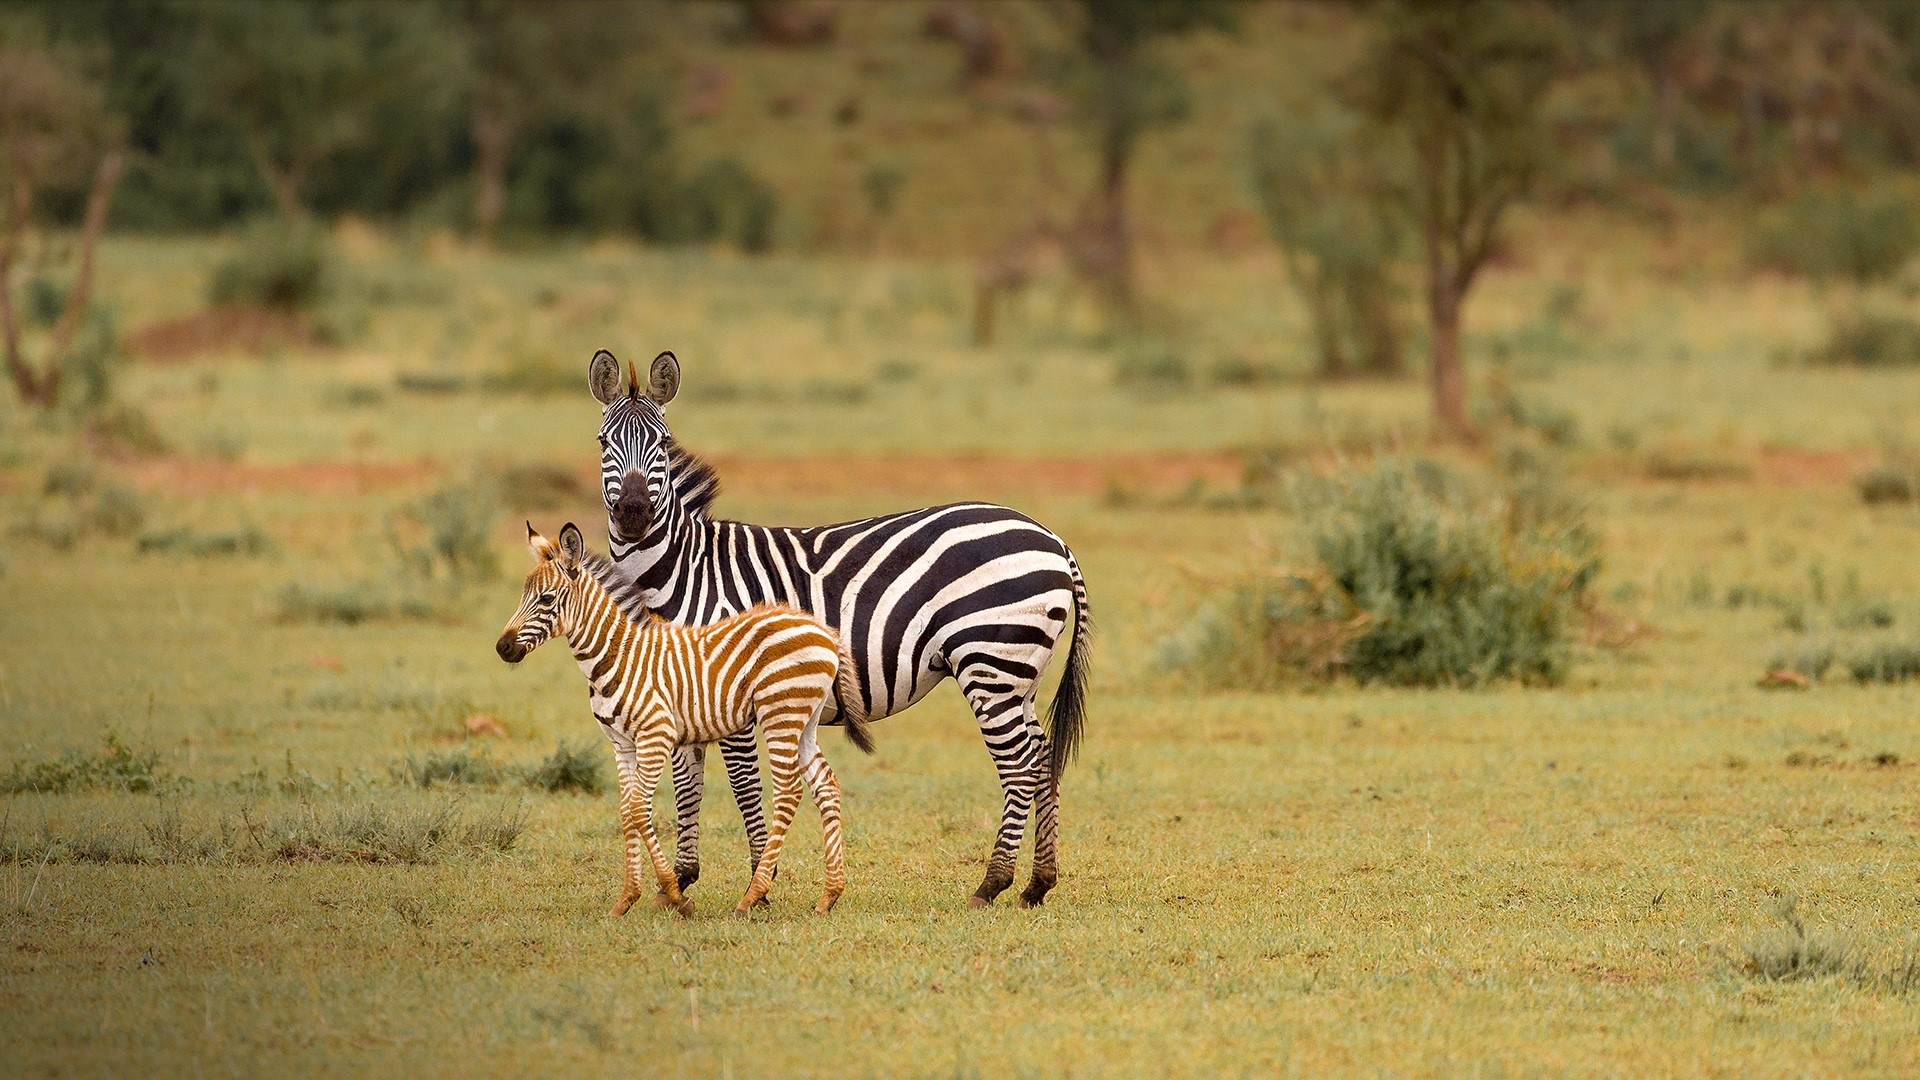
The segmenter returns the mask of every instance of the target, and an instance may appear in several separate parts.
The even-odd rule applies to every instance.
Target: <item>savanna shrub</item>
[[[1920,320],[1899,311],[1874,308],[1857,308],[1843,311],[1832,320],[1827,340],[1806,354],[1806,359],[1813,364],[1872,368],[1920,368]]]
[[[603,755],[591,740],[575,746],[563,741],[556,745],[554,752],[538,764],[524,770],[521,776],[526,787],[551,793],[575,791],[594,795],[605,789],[606,781],[603,769]]]
[[[1318,565],[1310,572],[1255,584],[1203,611],[1193,625],[1170,642],[1162,659],[1218,682],[1244,686],[1345,673],[1360,682],[1410,686],[1473,685],[1506,679],[1550,684],[1561,680],[1569,663],[1573,627],[1601,562],[1582,510],[1538,467],[1510,467],[1506,484],[1492,490],[1430,461],[1388,460],[1365,471],[1296,481],[1292,499],[1308,524],[1304,538]]]
[[[500,562],[492,541],[492,527],[500,511],[495,493],[485,486],[449,486],[440,488],[389,520],[394,545],[403,563],[426,578],[446,576],[456,581],[484,580],[494,576]]]
[[[1890,189],[1861,192],[1844,188],[1808,192],[1760,216],[1749,229],[1744,243],[1749,263],[1798,273],[1818,281],[1847,280],[1863,284],[1893,276],[1920,248],[1920,213],[1903,193]]]
[[[1540,494],[1519,489],[1491,498],[1476,498],[1462,478],[1428,462],[1389,461],[1367,472],[1322,483],[1312,546],[1334,584],[1368,620],[1364,632],[1354,641],[1347,667],[1357,680],[1402,685],[1474,684],[1508,678],[1553,684],[1565,674],[1573,616],[1600,566],[1595,541],[1571,506],[1546,507]]]
[[[215,268],[209,284],[208,301],[215,304],[246,304],[292,311],[313,309],[322,298],[329,282],[331,263],[327,239],[319,226],[311,223],[288,223],[276,218],[263,218],[248,226],[240,235],[238,251]]]
[[[161,764],[159,752],[151,749],[137,750],[128,746],[111,730],[104,737],[100,749],[91,753],[69,749],[58,757],[15,762],[8,773],[0,778],[0,794],[33,793],[60,793],[100,789],[142,793],[160,792],[175,782]]]

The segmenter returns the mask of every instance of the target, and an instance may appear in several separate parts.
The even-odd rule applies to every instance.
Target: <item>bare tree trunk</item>
[[[1449,258],[1445,199],[1446,151],[1439,135],[1433,135],[1418,150],[1423,191],[1422,232],[1425,253],[1430,335],[1430,379],[1433,403],[1434,438],[1439,441],[1466,441],[1471,437],[1466,411],[1466,381],[1460,343],[1460,315],[1463,293],[1458,255]]]
[[[291,164],[283,168],[275,162],[259,137],[249,137],[248,143],[250,154],[262,179],[268,188],[281,215],[290,222],[302,219],[306,216],[306,210],[300,194],[305,168],[297,164]]]
[[[1368,373],[1378,376],[1396,377],[1402,373],[1403,364],[1400,337],[1391,302],[1384,288],[1376,286],[1365,290],[1359,299],[1357,317],[1361,324],[1365,354],[1364,365]]]
[[[12,272],[21,239],[26,230],[33,197],[33,179],[23,168],[16,170],[12,191],[12,198],[4,233],[0,233],[0,337],[4,342],[5,357],[9,373],[22,400],[31,403],[37,403],[38,381],[21,356],[17,321],[12,302]]]
[[[75,282],[50,339],[45,372],[36,377],[20,354],[17,325],[11,301],[9,274],[20,234],[24,231],[27,215],[31,207],[31,186],[23,181],[16,184],[15,203],[4,240],[0,240],[0,320],[3,324],[8,368],[23,402],[45,408],[55,404],[65,371],[66,355],[88,306],[93,282],[94,255],[103,232],[112,197],[125,167],[125,151],[120,145],[109,146],[95,175],[87,202],[79,248]]]
[[[1670,177],[1676,165],[1676,151],[1677,93],[1674,79],[1664,60],[1656,63],[1652,72],[1654,87],[1654,124],[1652,152],[1656,173],[1663,177]]]
[[[1135,139],[1134,118],[1117,111],[1109,111],[1102,134],[1099,206],[1097,222],[1104,246],[1101,284],[1111,302],[1124,314],[1132,315],[1136,305],[1131,240],[1127,217],[1127,177]],[[1102,67],[1109,110],[1124,109],[1132,62],[1131,52],[1117,51],[1103,59]]]
[[[1466,381],[1460,343],[1460,321],[1458,303],[1449,301],[1444,308],[1436,306],[1432,314],[1432,352],[1431,377],[1436,435],[1441,441],[1470,441],[1472,434],[1466,411]]]
[[[476,101],[472,119],[472,133],[476,153],[474,171],[476,186],[474,213],[477,233],[482,242],[491,247],[497,240],[499,224],[505,205],[506,175],[515,127],[498,105],[483,95]]]

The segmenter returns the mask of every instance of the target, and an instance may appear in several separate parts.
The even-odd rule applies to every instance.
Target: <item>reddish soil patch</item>
[[[137,484],[144,490],[159,490],[175,494],[199,495],[244,492],[299,491],[346,494],[426,483],[437,474],[437,467],[427,461],[362,463],[315,462],[288,464],[248,464],[196,459],[159,459],[128,465]]]
[[[886,457],[836,457],[752,458],[723,454],[710,457],[721,476],[724,492],[761,497],[867,494],[967,496],[971,492],[986,497],[1002,493],[1045,494],[1097,494],[1114,488],[1135,492],[1177,490],[1199,479],[1213,485],[1236,485],[1245,468],[1238,452],[1208,453],[1127,454],[1095,458]]]
[[[232,352],[257,353],[276,347],[314,347],[321,343],[311,327],[296,313],[268,308],[241,306],[216,306],[188,315],[153,322],[139,328],[126,340],[130,352],[143,359],[159,362],[184,361],[206,355]]]
[[[1874,452],[1858,450],[1813,451],[1786,449],[1768,449],[1759,457],[1757,473],[1759,479],[1766,483],[1783,486],[1846,485],[1877,458]]]

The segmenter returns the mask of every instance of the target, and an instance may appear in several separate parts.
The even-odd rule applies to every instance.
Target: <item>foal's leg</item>
[[[744,915],[770,888],[787,832],[793,820],[803,790],[798,757],[801,732],[817,703],[797,712],[789,705],[780,711],[761,714],[769,767],[774,785],[773,802],[767,843],[748,889],[737,907],[736,913]]]
[[[656,902],[687,917],[692,913],[692,904],[681,894],[676,877],[660,847],[652,822],[651,803],[661,775],[667,764],[669,750],[664,734],[647,733],[640,741],[617,746],[616,755],[621,790],[620,805],[626,852],[625,881],[622,897],[609,914],[622,916],[643,893],[641,882],[641,857],[643,850],[652,863],[659,890]]]
[[[844,891],[846,879],[844,864],[840,792],[836,776],[817,746],[816,729],[811,723],[802,734],[799,755],[806,785],[821,816],[823,833],[823,855],[825,886],[822,899],[815,906],[816,913],[827,914]]]

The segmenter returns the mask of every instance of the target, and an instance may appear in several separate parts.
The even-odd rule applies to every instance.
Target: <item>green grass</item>
[[[171,780],[160,795],[96,789],[0,796],[0,1058],[21,1074],[342,1072],[506,1075],[535,1069],[706,1075],[1898,1074],[1920,1047],[1911,978],[1895,977],[1914,942],[1913,688],[1830,677],[1801,694],[1754,688],[1761,663],[1810,633],[1910,634],[1913,507],[1862,504],[1848,470],[1782,481],[1771,463],[1791,449],[1859,456],[1916,420],[1920,373],[1776,366],[1819,334],[1821,309],[1805,287],[1690,271],[1690,245],[1716,251],[1711,221],[1669,245],[1615,222],[1575,215],[1519,223],[1540,242],[1527,269],[1493,272],[1473,311],[1475,380],[1507,341],[1507,385],[1535,416],[1573,415],[1583,439],[1563,453],[1572,486],[1589,500],[1605,566],[1591,591],[1612,616],[1652,628],[1606,646],[1577,645],[1562,688],[1201,693],[1152,663],[1202,604],[1247,573],[1297,561],[1302,523],[1218,481],[1177,498],[1178,480],[1140,475],[1164,453],[1260,449],[1262,458],[1324,467],[1375,445],[1418,447],[1426,413],[1420,383],[1307,385],[1299,316],[1269,260],[1170,255],[1148,274],[1171,347],[1199,374],[1243,353],[1274,378],[1145,390],[1113,380],[1122,350],[1072,290],[1042,284],[990,351],[966,346],[965,266],[568,248],[506,256],[433,255],[396,242],[351,251],[349,269],[413,281],[337,351],[128,366],[118,387],[185,461],[91,455],[73,424],[0,407],[0,772],[120,738]],[[879,727],[873,759],[824,740],[846,790],[850,890],[829,919],[805,914],[820,885],[818,825],[804,808],[767,919],[723,918],[746,885],[745,843],[719,768],[709,769],[704,870],[687,924],[647,908],[607,921],[619,884],[615,797],[496,784],[408,787],[388,766],[457,751],[473,713],[498,717],[511,737],[483,744],[503,769],[552,761],[555,776],[583,776],[581,745],[606,761],[570,658],[551,648],[510,669],[491,650],[525,565],[521,513],[490,516],[468,581],[411,568],[393,524],[437,489],[541,462],[590,473],[598,412],[585,390],[488,376],[584,364],[600,344],[637,359],[673,347],[687,375],[672,421],[690,446],[722,456],[726,512],[761,521],[821,522],[963,496],[1006,500],[1059,530],[1082,558],[1100,623],[1089,739],[1063,791],[1063,883],[1044,909],[967,911],[997,819],[998,793],[974,724],[951,688]],[[129,327],[184,310],[221,252],[204,241],[113,238],[102,252],[103,288]],[[1525,332],[1569,280],[1584,286],[1579,356],[1536,355]],[[543,480],[535,524],[603,528],[595,490]],[[418,838],[447,807],[486,833],[367,859],[348,840]],[[1849,965],[1800,964],[1774,913],[1793,896],[1809,942],[1845,941]],[[144,523],[129,537],[96,526],[86,508],[113,486],[139,491]],[[325,858],[266,857],[248,827],[305,823]],[[1109,486],[1038,458],[1106,458]],[[1843,606],[1843,592],[1897,613],[1890,630]],[[457,377],[452,392],[408,390],[402,372]],[[1743,469],[1659,469],[1656,462],[1737,462]]]

